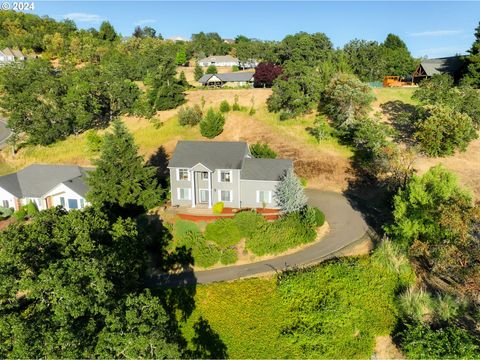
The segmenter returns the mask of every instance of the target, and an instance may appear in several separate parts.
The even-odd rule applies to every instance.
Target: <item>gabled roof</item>
[[[240,180],[252,180],[275,181],[279,181],[288,169],[293,168],[293,164],[292,160],[286,159],[270,159],[250,158],[246,158],[244,161],[243,167],[240,174]]]
[[[457,74],[457,72],[461,69],[462,65],[462,61],[460,56],[451,56],[453,57],[448,57],[431,59],[427,59],[423,60],[420,64],[424,70],[427,76],[432,76],[434,75],[447,73],[453,76]]]
[[[209,79],[213,76],[215,76],[218,78],[223,82],[237,82],[248,81],[252,80],[254,76],[254,72],[233,72],[233,73],[211,74],[206,74],[201,77],[198,81],[198,82],[203,83],[207,83]]]
[[[78,166],[58,165],[47,165],[33,164],[13,174],[6,175],[0,177],[0,187],[9,192],[17,198],[32,197],[40,197],[44,195],[49,191],[59,184],[63,183],[74,191],[83,196],[87,190],[84,181],[86,169]]]
[[[241,169],[244,158],[250,155],[248,147],[245,142],[236,142],[182,141],[178,141],[176,148],[169,163],[169,167],[173,167],[190,168],[200,163],[213,171],[217,169]]]
[[[7,56],[15,56],[11,49],[9,48],[5,48],[1,51]]]
[[[235,58],[229,55],[222,55],[218,56],[211,56],[198,60],[198,62],[236,62],[238,63],[239,62],[238,58]]]

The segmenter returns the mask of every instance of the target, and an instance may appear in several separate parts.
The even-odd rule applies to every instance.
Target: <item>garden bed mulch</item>
[[[210,222],[218,220],[224,218],[232,218],[240,211],[248,211],[248,209],[242,209],[242,210],[231,208],[224,208],[221,214],[204,214],[200,213],[196,214],[189,209],[188,212],[184,213],[180,212],[176,215],[181,219],[197,222]],[[277,220],[280,216],[280,212],[276,209],[254,209],[257,213],[262,215],[265,219],[270,221]]]

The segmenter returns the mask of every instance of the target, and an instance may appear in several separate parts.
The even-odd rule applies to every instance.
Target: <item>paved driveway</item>
[[[11,134],[10,128],[9,130],[7,127],[7,120],[2,118],[0,118],[0,148],[2,148],[6,145],[6,141]]]
[[[264,274],[274,271],[281,271],[287,268],[304,266],[316,264],[330,257],[335,253],[365,236],[367,226],[360,212],[354,210],[347,199],[342,194],[309,189],[305,192],[309,198],[309,204],[320,208],[325,214],[330,226],[330,231],[323,240],[298,252],[255,263],[187,273],[167,277],[163,276],[152,280],[152,286],[164,284],[175,285],[227,281]]]

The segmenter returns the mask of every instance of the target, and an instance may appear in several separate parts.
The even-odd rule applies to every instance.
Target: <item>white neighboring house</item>
[[[0,177],[0,206],[17,210],[22,206],[32,202],[36,204],[39,210],[42,210],[59,205],[63,206],[66,210],[81,209],[90,204],[85,199],[88,188],[85,182],[86,174],[90,169],[72,165],[47,165],[33,164],[15,173]]]
[[[238,59],[233,57],[229,55],[224,55],[226,56],[221,55],[223,56],[211,56],[198,60],[198,64],[203,67],[207,67],[212,65],[220,67],[226,67],[239,66],[240,64]]]
[[[6,48],[0,51],[0,64],[4,64],[11,63],[15,61],[22,61],[26,59],[25,55],[19,50],[12,49],[8,48]]]

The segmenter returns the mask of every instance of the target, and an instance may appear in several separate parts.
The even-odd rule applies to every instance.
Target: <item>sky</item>
[[[75,21],[80,28],[98,27],[103,20],[108,20],[124,36],[129,36],[137,25],[153,27],[165,37],[178,36],[189,38],[192,33],[203,32],[217,32],[224,38],[232,38],[240,34],[250,37],[266,40],[280,40],[286,35],[301,31],[310,32],[323,32],[327,34],[336,47],[341,47],[353,38],[383,41],[388,33],[398,34],[405,42],[414,57],[427,56],[431,58],[466,53],[474,39],[473,34],[480,21],[480,2],[463,2],[429,1],[425,2],[403,1],[398,2],[386,1],[338,1],[334,2],[322,1],[196,1],[192,2],[184,1],[58,1],[36,0],[34,14],[47,15],[58,20],[69,18]]]

